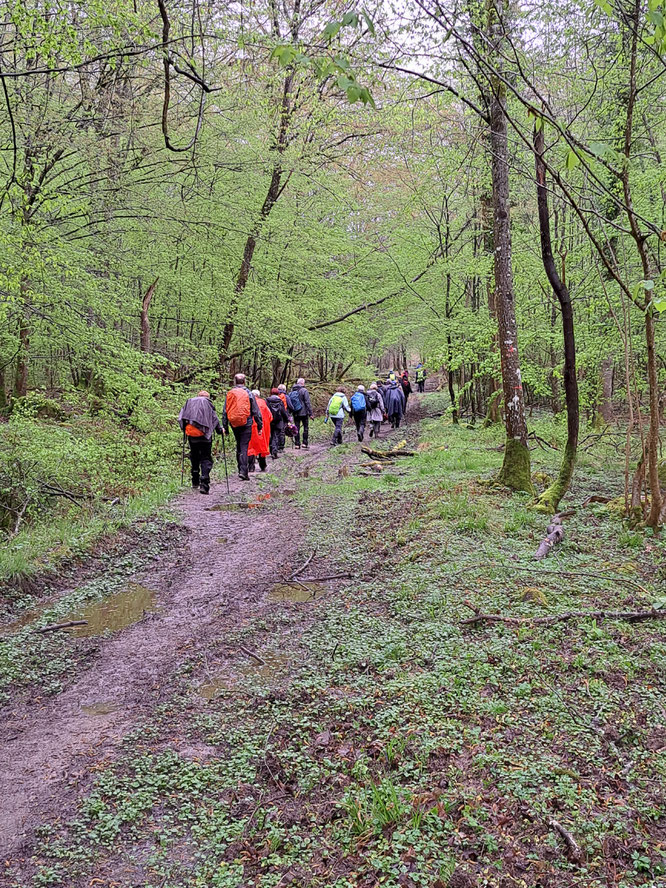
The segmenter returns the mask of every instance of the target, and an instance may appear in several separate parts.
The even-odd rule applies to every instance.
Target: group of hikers
[[[214,432],[227,435],[230,427],[235,439],[238,474],[240,479],[246,482],[258,463],[260,471],[266,471],[268,454],[276,460],[285,447],[287,436],[291,437],[297,449],[309,447],[309,422],[314,416],[310,396],[303,377],[297,379],[289,393],[285,384],[272,388],[269,396],[263,399],[259,390],[247,388],[245,374],[239,373],[234,376],[234,385],[226,395],[221,423],[218,418],[209,393],[203,390],[185,403],[178,416],[179,425],[189,445],[192,487],[207,495],[210,489],[210,473],[213,465],[212,446]],[[327,405],[325,421],[332,420],[334,429],[331,445],[342,444],[342,430],[345,417],[349,414],[354,420],[358,441],[364,441],[366,425],[370,427],[369,436],[379,438],[382,422],[389,421],[392,429],[398,428],[406,412],[408,400],[412,390],[408,370],[399,375],[392,370],[384,381],[373,382],[367,390],[360,384],[349,401],[344,388],[339,388],[331,397]],[[416,369],[416,382],[420,393],[425,389],[426,370],[420,363]]]

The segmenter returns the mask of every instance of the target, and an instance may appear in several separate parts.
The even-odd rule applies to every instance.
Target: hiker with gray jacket
[[[214,431],[221,435],[223,431],[208,392],[201,390],[196,397],[188,399],[178,415],[178,422],[189,444],[189,452],[191,467],[192,488],[199,489],[201,494],[208,494],[210,487],[210,473],[213,465],[212,450],[212,442]]]
[[[325,421],[329,418],[333,419],[334,429],[331,446],[335,446],[343,443],[342,432],[342,428],[346,412],[348,415],[352,412],[344,390],[340,388],[331,397],[327,405]]]
[[[385,410],[385,406],[382,394],[376,382],[373,382],[370,386],[366,395],[367,409],[367,421],[370,426],[369,436],[377,438],[379,437],[381,425],[384,418]]]

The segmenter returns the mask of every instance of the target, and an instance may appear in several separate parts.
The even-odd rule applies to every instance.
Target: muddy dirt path
[[[267,589],[283,573],[290,573],[299,542],[303,519],[286,497],[279,500],[279,545],[271,548],[271,560],[258,556],[275,535],[278,512],[276,508],[215,512],[214,506],[251,497],[257,490],[256,478],[244,484],[235,475],[230,478],[231,494],[227,494],[222,465],[217,464],[209,497],[187,490],[176,501],[188,534],[185,543],[135,579],[157,593],[157,611],[100,643],[99,651],[66,689],[55,697],[31,699],[0,711],[0,852],[4,857],[18,855],[29,845],[35,825],[64,813],[81,792],[102,760],[112,757],[125,735],[140,725],[156,705],[167,696],[171,676],[185,655],[204,646],[213,633],[219,641],[261,605]],[[297,473],[320,460],[329,447],[314,443],[309,450],[286,452],[284,459],[289,464],[278,490],[297,483]]]

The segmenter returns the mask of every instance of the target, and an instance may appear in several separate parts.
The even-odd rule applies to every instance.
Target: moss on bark
[[[530,453],[529,448],[516,439],[507,438],[505,448],[503,464],[497,479],[499,483],[516,491],[534,492],[531,476]]]
[[[576,448],[567,443],[564,454],[558,478],[544,491],[538,499],[535,505],[535,509],[540,512],[551,514],[557,511],[559,504],[569,487],[574,471],[576,460]]]

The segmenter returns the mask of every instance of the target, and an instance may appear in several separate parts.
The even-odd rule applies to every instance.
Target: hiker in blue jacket
[[[384,400],[389,420],[392,428],[396,429],[398,428],[405,409],[405,397],[403,393],[402,386],[396,381],[392,381],[387,386]]]
[[[331,446],[335,446],[343,443],[342,430],[345,414],[350,414],[351,410],[344,389],[340,388],[331,397],[327,406],[326,415],[326,422],[329,417],[333,420],[334,430]]]
[[[309,420],[313,418],[313,412],[309,394],[305,386],[305,380],[301,377],[296,382],[287,396],[288,407],[293,417],[297,430],[296,434],[294,437],[295,448],[300,449],[301,445],[301,424],[303,428],[302,443],[304,449],[308,449],[309,445]]]
[[[351,406],[352,416],[355,423],[358,441],[362,442],[364,439],[367,411],[367,403],[364,385],[359,385],[351,400]]]

